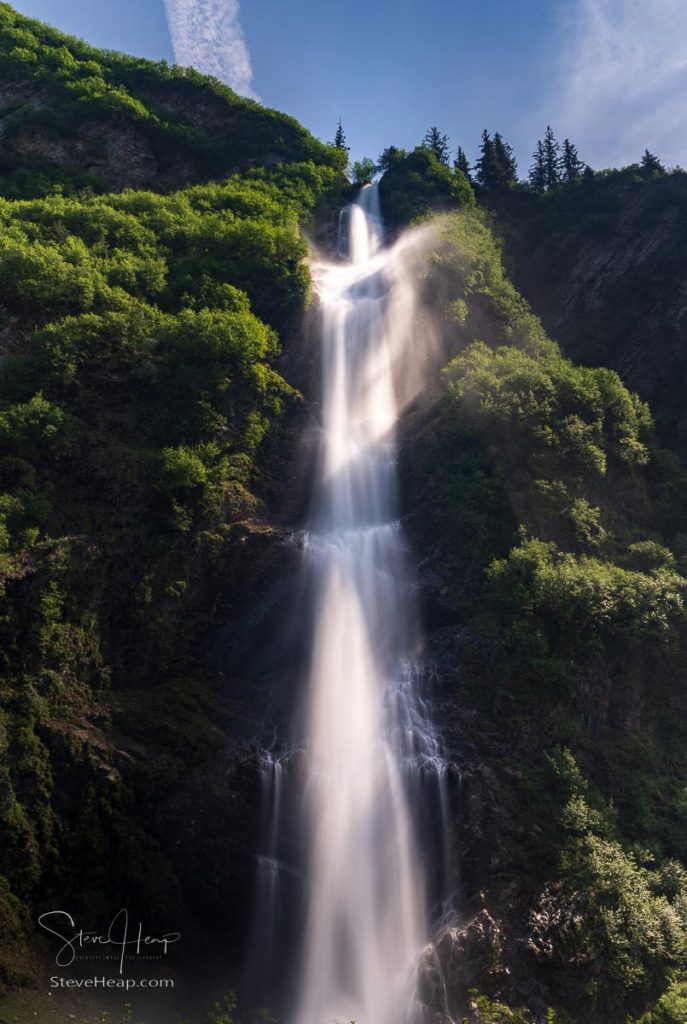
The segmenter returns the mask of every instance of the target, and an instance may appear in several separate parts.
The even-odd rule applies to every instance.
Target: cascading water
[[[347,238],[349,261],[343,264],[318,263],[313,272],[323,312],[323,410],[321,468],[314,530],[306,536],[305,551],[314,583],[316,606],[306,720],[309,772],[305,791],[307,910],[300,983],[294,1018],[296,1024],[324,1024],[343,1020],[366,1024],[391,1024],[422,1019],[422,1008],[415,994],[415,964],[427,940],[427,892],[410,799],[428,770],[438,786],[440,811],[446,807],[438,747],[416,685],[415,659],[419,646],[402,532],[396,518],[395,426],[399,409],[398,390],[400,358],[411,342],[415,296],[403,243],[384,249],[376,187],[367,187],[348,213]]]
[[[263,831],[257,862],[257,890],[246,987],[263,1007],[266,1002],[294,1024],[330,1024],[342,1020],[365,1024],[419,1024],[426,1016],[416,983],[419,963],[437,965],[427,941],[429,929],[450,919],[450,819],[446,768],[426,703],[427,672],[420,659],[420,641],[412,598],[413,580],[396,511],[396,420],[401,408],[417,394],[421,383],[416,346],[416,257],[427,237],[416,230],[385,248],[376,189],[370,186],[343,215],[340,243],[346,262],[314,264],[313,273],[322,312],[323,393],[319,472],[312,529],[303,535],[304,564],[314,609],[306,703],[295,735],[280,744],[273,731],[262,757]]]

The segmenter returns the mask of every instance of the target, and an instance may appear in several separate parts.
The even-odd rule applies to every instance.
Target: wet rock
[[[436,954],[446,990],[450,993],[451,1003],[460,1006],[466,1002],[469,989],[476,988],[485,991],[493,990],[495,981],[505,972],[501,957],[503,941],[502,929],[484,908],[468,923],[460,927],[446,927],[438,935],[435,942]]]

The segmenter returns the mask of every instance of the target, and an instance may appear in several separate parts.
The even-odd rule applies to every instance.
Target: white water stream
[[[413,231],[385,247],[376,188],[368,187],[342,217],[341,262],[317,262],[312,269],[321,309],[323,388],[319,462],[312,529],[304,535],[304,563],[314,610],[303,609],[304,622],[312,622],[309,676],[304,710],[288,753],[273,739],[262,760],[263,832],[257,867],[257,894],[249,964],[249,985],[262,1005],[271,1004],[293,1024],[421,1024],[431,1018],[421,1000],[417,969],[433,926],[449,918],[445,900],[450,891],[450,822],[446,769],[425,698],[426,674],[419,659],[421,646],[412,594],[414,582],[397,513],[395,429],[399,413],[417,393],[421,384],[414,333],[417,329],[416,255],[428,239]]]
[[[334,1020],[370,1024],[394,1024],[423,1019],[415,993],[415,966],[428,937],[426,883],[410,801],[420,775],[428,769],[442,775],[437,744],[424,705],[417,694],[414,664],[418,641],[403,535],[396,519],[396,449],[394,432],[399,410],[399,386],[414,324],[415,292],[403,243],[385,249],[376,188],[368,186],[348,213],[348,263],[319,263],[312,269],[323,312],[323,411],[320,478],[314,531],[307,536],[306,553],[314,579],[316,606],[305,733],[310,767],[305,799],[308,858],[306,869],[308,904],[296,1024],[329,1024]]]

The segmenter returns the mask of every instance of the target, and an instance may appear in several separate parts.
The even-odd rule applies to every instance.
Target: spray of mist
[[[250,55],[239,19],[240,10],[238,0],[165,0],[165,8],[176,62],[183,66],[191,66],[205,74],[211,75],[226,83],[236,92],[245,96],[258,99],[251,85],[253,74]]]

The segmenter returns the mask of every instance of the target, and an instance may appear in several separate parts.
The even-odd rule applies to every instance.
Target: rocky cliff
[[[505,243],[506,262],[515,282],[543,320],[546,327],[574,359],[589,364],[615,368],[626,383],[652,405],[664,443],[684,454],[686,443],[683,394],[686,380],[685,355],[687,340],[687,286],[683,272],[687,256],[684,239],[687,222],[687,177],[683,172],[645,177],[634,169],[610,173],[543,196],[514,194],[491,197]]]

